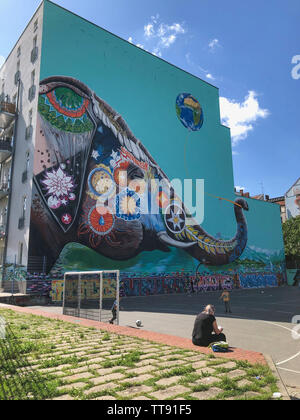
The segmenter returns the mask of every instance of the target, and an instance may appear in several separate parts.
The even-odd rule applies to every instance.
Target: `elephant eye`
[[[50,124],[63,131],[77,133],[84,133],[94,130],[94,124],[90,118],[87,110],[90,102],[88,99],[81,96],[71,89],[67,87],[62,86],[56,88],[45,94],[41,94],[39,97],[39,112]]]
[[[142,170],[136,166],[132,164],[131,164],[128,169],[127,172],[128,179],[132,180],[137,179],[144,179],[144,174]]]

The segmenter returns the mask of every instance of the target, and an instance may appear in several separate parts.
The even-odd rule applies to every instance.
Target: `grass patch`
[[[160,378],[168,378],[174,376],[182,376],[195,372],[195,369],[190,365],[186,366],[182,366],[171,369],[166,372],[162,372],[160,376]]]

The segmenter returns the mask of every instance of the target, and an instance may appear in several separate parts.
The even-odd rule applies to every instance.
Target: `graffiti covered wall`
[[[205,82],[145,52],[51,3],[45,2],[42,55],[34,170],[34,187],[31,216],[29,254],[34,257],[47,257],[47,276],[72,270],[119,269],[122,273],[125,293],[144,295],[156,293],[183,292],[189,283],[197,290],[231,287],[238,284],[238,275],[243,274],[269,273],[276,276],[284,272],[284,260],[280,216],[278,206],[234,196],[230,131],[220,123],[218,90]],[[172,182],[175,178],[183,183],[186,178],[204,179],[205,193],[196,199],[203,207],[204,217],[187,205],[187,200]],[[61,285],[55,281],[52,286],[56,300],[61,297]],[[255,287],[263,282],[253,277]],[[242,280],[249,286],[249,280]]]

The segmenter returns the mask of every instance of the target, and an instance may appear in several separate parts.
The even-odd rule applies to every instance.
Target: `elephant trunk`
[[[180,233],[172,234],[170,239],[169,244],[177,242],[177,247],[183,248],[194,258],[206,265],[218,266],[232,263],[241,256],[246,246],[248,234],[247,229],[247,223],[242,210],[248,211],[248,204],[243,198],[238,198],[235,202],[234,210],[237,223],[237,232],[234,238],[228,241],[217,239],[210,235],[198,225],[188,226]],[[160,234],[160,239],[164,242],[164,235]]]

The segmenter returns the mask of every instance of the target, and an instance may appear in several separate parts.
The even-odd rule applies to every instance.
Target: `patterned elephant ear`
[[[41,127],[36,147],[40,155],[41,161],[37,164],[44,169],[35,174],[34,181],[50,212],[65,233],[72,227],[77,215],[82,194],[87,162],[90,152],[91,144],[97,127],[97,123],[93,113],[92,102],[93,93],[84,85],[75,79],[64,77],[52,77],[41,82],[40,89],[38,109]]]

